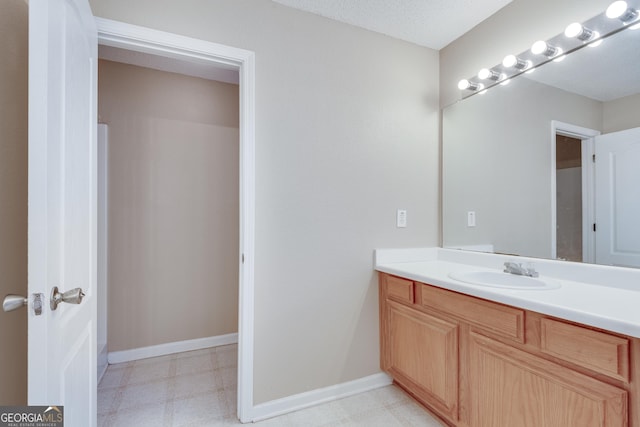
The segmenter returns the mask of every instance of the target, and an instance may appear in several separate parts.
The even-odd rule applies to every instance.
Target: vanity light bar
[[[624,1],[615,1],[608,7],[606,11],[583,23],[574,22],[567,27],[564,32],[546,41],[540,40],[533,44],[530,50],[525,51],[518,55],[509,55],[505,57],[501,64],[488,68],[483,68],[476,76],[458,81],[458,87],[463,92],[463,98],[485,91],[491,87],[510,81],[514,77],[523,73],[532,71],[539,66],[551,61],[558,62],[564,59],[566,55],[585,46],[596,47],[602,42],[603,38],[613,34],[623,29],[628,25],[640,21],[639,16],[639,11],[630,6]]]

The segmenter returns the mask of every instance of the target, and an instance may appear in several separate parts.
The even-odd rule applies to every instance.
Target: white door
[[[96,217],[97,213],[96,154],[97,33],[93,17],[87,0],[29,0],[29,106],[28,285],[30,303],[28,321],[28,399],[29,405],[64,405],[65,426],[96,426]],[[55,285],[63,292],[80,287],[86,295],[79,305],[62,301],[55,311],[50,306],[50,296]],[[44,294],[43,314],[36,316],[32,307],[37,292]]]
[[[596,169],[595,173],[596,215],[596,263],[601,264],[636,267],[640,267],[640,128],[626,130],[595,137]]]

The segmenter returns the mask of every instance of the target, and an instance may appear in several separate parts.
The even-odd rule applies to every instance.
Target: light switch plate
[[[398,228],[403,228],[407,227],[407,211],[403,209],[398,209],[397,212],[396,220],[396,224]]]
[[[468,211],[467,214],[467,226],[470,227],[475,227],[476,225],[476,215],[475,211]]]

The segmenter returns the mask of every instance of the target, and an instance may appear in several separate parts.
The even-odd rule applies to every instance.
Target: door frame
[[[582,140],[582,217],[583,221],[582,244],[583,262],[595,263],[595,236],[590,225],[595,223],[595,194],[594,165],[591,159],[595,153],[594,142],[594,137],[600,135],[600,131],[558,121],[552,119],[551,126],[551,223],[551,259],[557,259],[557,196],[556,151],[556,135],[558,134]]]
[[[250,422],[254,411],[253,398],[254,311],[254,263],[255,241],[255,52],[120,22],[96,17],[96,23],[98,31],[98,44],[191,62],[207,63],[213,66],[236,70],[239,72],[239,94],[240,98],[239,137],[240,166],[239,211],[239,303],[238,336],[238,418],[243,422]]]

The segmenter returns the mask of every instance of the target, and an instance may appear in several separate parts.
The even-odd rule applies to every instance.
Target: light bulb
[[[461,79],[458,84],[458,88],[461,90],[471,90],[473,91],[477,90],[481,90],[485,86],[479,83],[472,82],[466,79]]]
[[[547,43],[541,40],[534,43],[531,48],[531,52],[536,55],[538,55],[544,53],[547,49]]]
[[[606,12],[606,16],[611,19],[619,18],[621,16],[627,11],[628,7],[627,3],[621,0],[613,2],[607,9]]]
[[[502,63],[503,65],[504,66],[509,68],[512,67],[517,64],[518,59],[517,58],[515,55],[509,55],[504,58]]]
[[[495,81],[499,81],[505,78],[505,75],[494,70],[483,68],[478,72],[477,77],[482,80],[490,79],[491,80]]]
[[[483,80],[488,78],[492,76],[492,72],[488,69],[486,68],[484,68],[480,70],[477,75],[478,77],[479,78]]]
[[[458,86],[459,89],[462,90],[468,89],[471,85],[469,81],[467,79],[463,79],[459,81]]]
[[[562,53],[561,49],[550,45],[545,42],[540,40],[534,43],[531,48],[531,53],[538,55],[542,54],[550,58],[558,55]]]
[[[583,26],[579,23],[575,22],[567,26],[564,33],[566,37],[573,38],[579,36],[583,31]]]
[[[617,18],[621,20],[625,25],[637,19],[639,14],[637,10],[628,7],[627,3],[621,0],[613,2],[607,9],[606,12],[606,17],[613,19]]]
[[[577,38],[582,41],[586,41],[594,39],[598,33],[590,29],[583,26],[582,24],[576,22],[569,25],[565,30],[565,36],[571,38]]]
[[[507,68],[515,68],[519,70],[525,70],[531,67],[532,65],[531,61],[526,61],[519,58],[514,55],[507,55],[503,60],[502,65]]]

